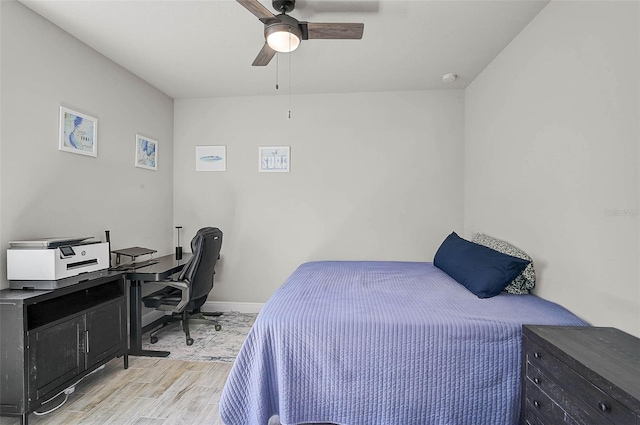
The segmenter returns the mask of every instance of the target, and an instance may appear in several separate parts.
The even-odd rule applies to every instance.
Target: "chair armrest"
[[[166,280],[162,281],[152,282],[165,286],[167,286],[182,290],[181,291],[181,300],[179,304],[175,308],[175,312],[181,312],[188,303],[190,299],[190,284],[185,281],[181,281]]]

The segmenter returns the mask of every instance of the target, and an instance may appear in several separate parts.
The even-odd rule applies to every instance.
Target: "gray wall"
[[[563,304],[592,323],[618,327],[640,336],[640,238],[638,230],[640,109],[638,7],[636,2],[553,2],[509,45],[465,91],[292,96],[293,118],[287,119],[287,97],[231,98],[175,101],[175,112],[172,100],[16,2],[0,1],[0,247],[0,287],[7,287],[4,251],[9,240],[33,237],[79,235],[103,238],[105,229],[111,229],[115,248],[142,244],[168,254],[173,246],[173,225],[184,225],[183,246],[201,225],[220,226],[226,234],[213,300],[263,303],[301,262],[322,259],[385,259],[429,261],[446,234],[463,226],[466,237],[479,230],[515,243],[534,257],[539,279],[536,294]],[[89,113],[99,118],[98,159],[57,151],[59,105]],[[261,145],[291,145],[293,170],[287,174],[257,173],[257,147]],[[195,145],[227,145],[227,173],[195,172]],[[160,140],[158,172],[133,167],[135,132]],[[176,149],[173,159],[174,124]]]
[[[614,326],[640,336],[639,223],[639,89],[639,6],[637,2],[557,2],[550,3],[465,91],[465,232],[468,237],[479,231],[509,240],[529,253],[534,259],[538,276],[537,295],[563,305],[595,325]]]
[[[1,1],[1,67],[0,200],[1,287],[7,287],[5,253],[9,240],[55,236],[91,236],[104,240],[104,230],[111,230],[112,247],[147,246],[163,253],[171,252],[173,244],[172,209],[173,147],[173,100],[15,1]],[[58,151],[58,118],[61,105],[98,117],[98,157],[94,158]],[[134,167],[134,149],[136,132],[159,140],[158,172]]]
[[[175,224],[184,226],[186,241],[201,225],[219,226],[224,231],[223,255],[211,301],[265,302],[301,262],[316,260],[387,260],[430,261],[444,237],[453,230],[461,231],[463,224],[463,91],[448,91],[292,96],[292,119],[287,119],[287,96],[175,100],[175,168],[174,172]],[[291,173],[258,173],[258,146],[291,145]],[[227,172],[195,172],[195,145],[227,145]]]

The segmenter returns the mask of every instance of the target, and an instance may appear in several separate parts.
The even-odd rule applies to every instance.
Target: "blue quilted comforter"
[[[266,425],[272,415],[278,415],[282,424],[327,422],[348,425],[416,424],[499,425],[517,424],[520,410],[521,324],[582,325],[586,323],[562,307],[532,295],[512,295],[504,293],[490,299],[480,299],[430,263],[388,262],[312,262],[301,265],[263,307],[235,362],[222,394],[219,411],[226,425]]]

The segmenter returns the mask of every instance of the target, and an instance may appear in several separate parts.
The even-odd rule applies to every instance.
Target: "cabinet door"
[[[87,313],[86,343],[86,367],[90,368],[110,356],[118,352],[126,349],[126,305],[125,298],[123,297],[112,302],[102,305]]]
[[[35,400],[42,397],[79,374],[84,370],[84,353],[81,348],[84,329],[84,316],[72,318],[57,325],[40,330],[36,330],[29,335],[29,401]]]

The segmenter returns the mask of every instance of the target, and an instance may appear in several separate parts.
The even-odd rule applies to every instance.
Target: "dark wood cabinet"
[[[128,340],[127,335],[127,314],[125,297],[115,302],[107,303],[87,313],[86,318],[85,339],[86,367],[91,368],[97,365],[104,364],[107,360],[118,354],[122,355],[122,349],[127,347]],[[119,301],[125,301],[124,304]]]
[[[67,382],[72,381],[74,377],[78,377],[84,369],[83,353],[79,344],[84,322],[84,317],[74,317],[56,325],[35,331],[28,336],[28,343],[26,347],[28,356],[29,375],[28,384],[28,400],[38,400]]]
[[[27,423],[29,414],[40,407],[47,400],[76,383],[82,378],[115,357],[124,356],[124,368],[128,366],[126,286],[124,276],[118,272],[68,287],[49,291],[19,290],[4,290],[0,291],[0,400],[0,415],[21,416],[23,424]]]
[[[524,325],[523,330],[522,386],[522,404],[521,425],[551,425],[560,424],[583,425],[640,425],[640,340],[615,328],[539,326]]]

